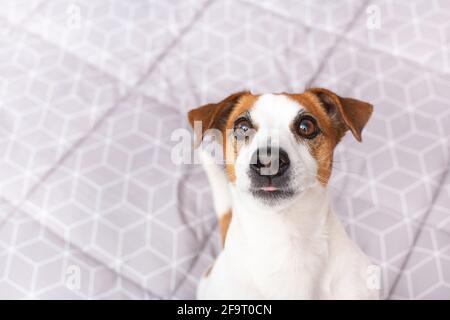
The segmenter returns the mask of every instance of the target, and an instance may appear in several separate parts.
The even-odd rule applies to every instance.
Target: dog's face
[[[317,184],[326,185],[331,174],[333,154],[334,149],[347,130],[351,130],[357,140],[361,141],[361,132],[370,117],[373,107],[369,104],[352,98],[341,98],[329,90],[316,88],[308,90],[301,94],[274,94],[254,95],[248,92],[235,93],[217,104],[209,104],[190,111],[188,116],[193,127],[196,120],[201,122],[202,136],[207,135],[213,128],[221,134],[225,159],[227,176],[240,192],[248,193],[256,200],[266,205],[273,206],[294,199],[304,191]]]

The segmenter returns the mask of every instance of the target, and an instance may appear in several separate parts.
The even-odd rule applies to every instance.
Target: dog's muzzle
[[[262,200],[268,204],[274,204],[278,201],[292,196],[295,192],[289,187],[290,183],[290,169],[291,163],[287,152],[280,148],[276,147],[266,147],[264,148],[259,148],[252,156],[249,170],[249,174],[251,181],[251,189],[254,196]]]

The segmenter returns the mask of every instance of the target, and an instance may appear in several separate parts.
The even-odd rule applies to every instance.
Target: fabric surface
[[[348,134],[336,151],[331,187],[335,209],[353,240],[382,268],[382,296],[391,299],[450,298],[450,182],[449,167],[450,105],[450,1],[440,0],[308,1],[215,0],[128,1],[110,0],[1,0],[0,19],[0,298],[129,299],[194,298],[197,280],[220,250],[217,224],[206,177],[199,165],[175,165],[171,160],[173,130],[187,127],[186,112],[194,107],[223,98],[234,91],[249,89],[255,92],[300,92],[310,86],[324,86],[341,94],[372,102],[376,108],[359,144]],[[369,19],[379,13],[380,28],[371,28]]]

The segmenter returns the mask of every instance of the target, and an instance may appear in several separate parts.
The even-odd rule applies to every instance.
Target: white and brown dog
[[[206,105],[190,111],[188,117],[192,127],[198,121],[202,126],[200,133],[202,138],[214,129],[221,134],[226,167],[217,164],[203,152],[203,163],[211,185],[215,209],[219,218],[224,248],[211,268],[205,273],[199,285],[197,295],[201,299],[369,299],[378,298],[378,289],[368,286],[368,271],[371,265],[370,261],[350,239],[331,207],[327,186],[332,167],[333,150],[348,129],[361,142],[361,132],[373,110],[372,105],[352,98],[343,98],[326,89],[314,88],[299,94],[271,94],[255,95],[248,92],[235,93],[219,103]]]

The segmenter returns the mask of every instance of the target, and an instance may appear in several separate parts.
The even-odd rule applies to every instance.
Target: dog
[[[212,191],[214,208],[218,216],[223,248],[214,263],[202,276],[197,291],[197,299],[378,299],[378,289],[368,285],[369,269],[373,266],[368,258],[348,236],[337,216],[333,211],[327,186],[332,171],[333,151],[346,132],[350,131],[357,140],[361,142],[361,134],[373,111],[371,104],[352,98],[343,98],[328,89],[312,88],[298,94],[284,93],[255,95],[247,91],[235,93],[217,103],[208,104],[189,111],[188,119],[200,140],[207,136],[221,137],[215,140],[222,145],[224,165],[214,160],[212,155],[202,150],[201,157]]]

